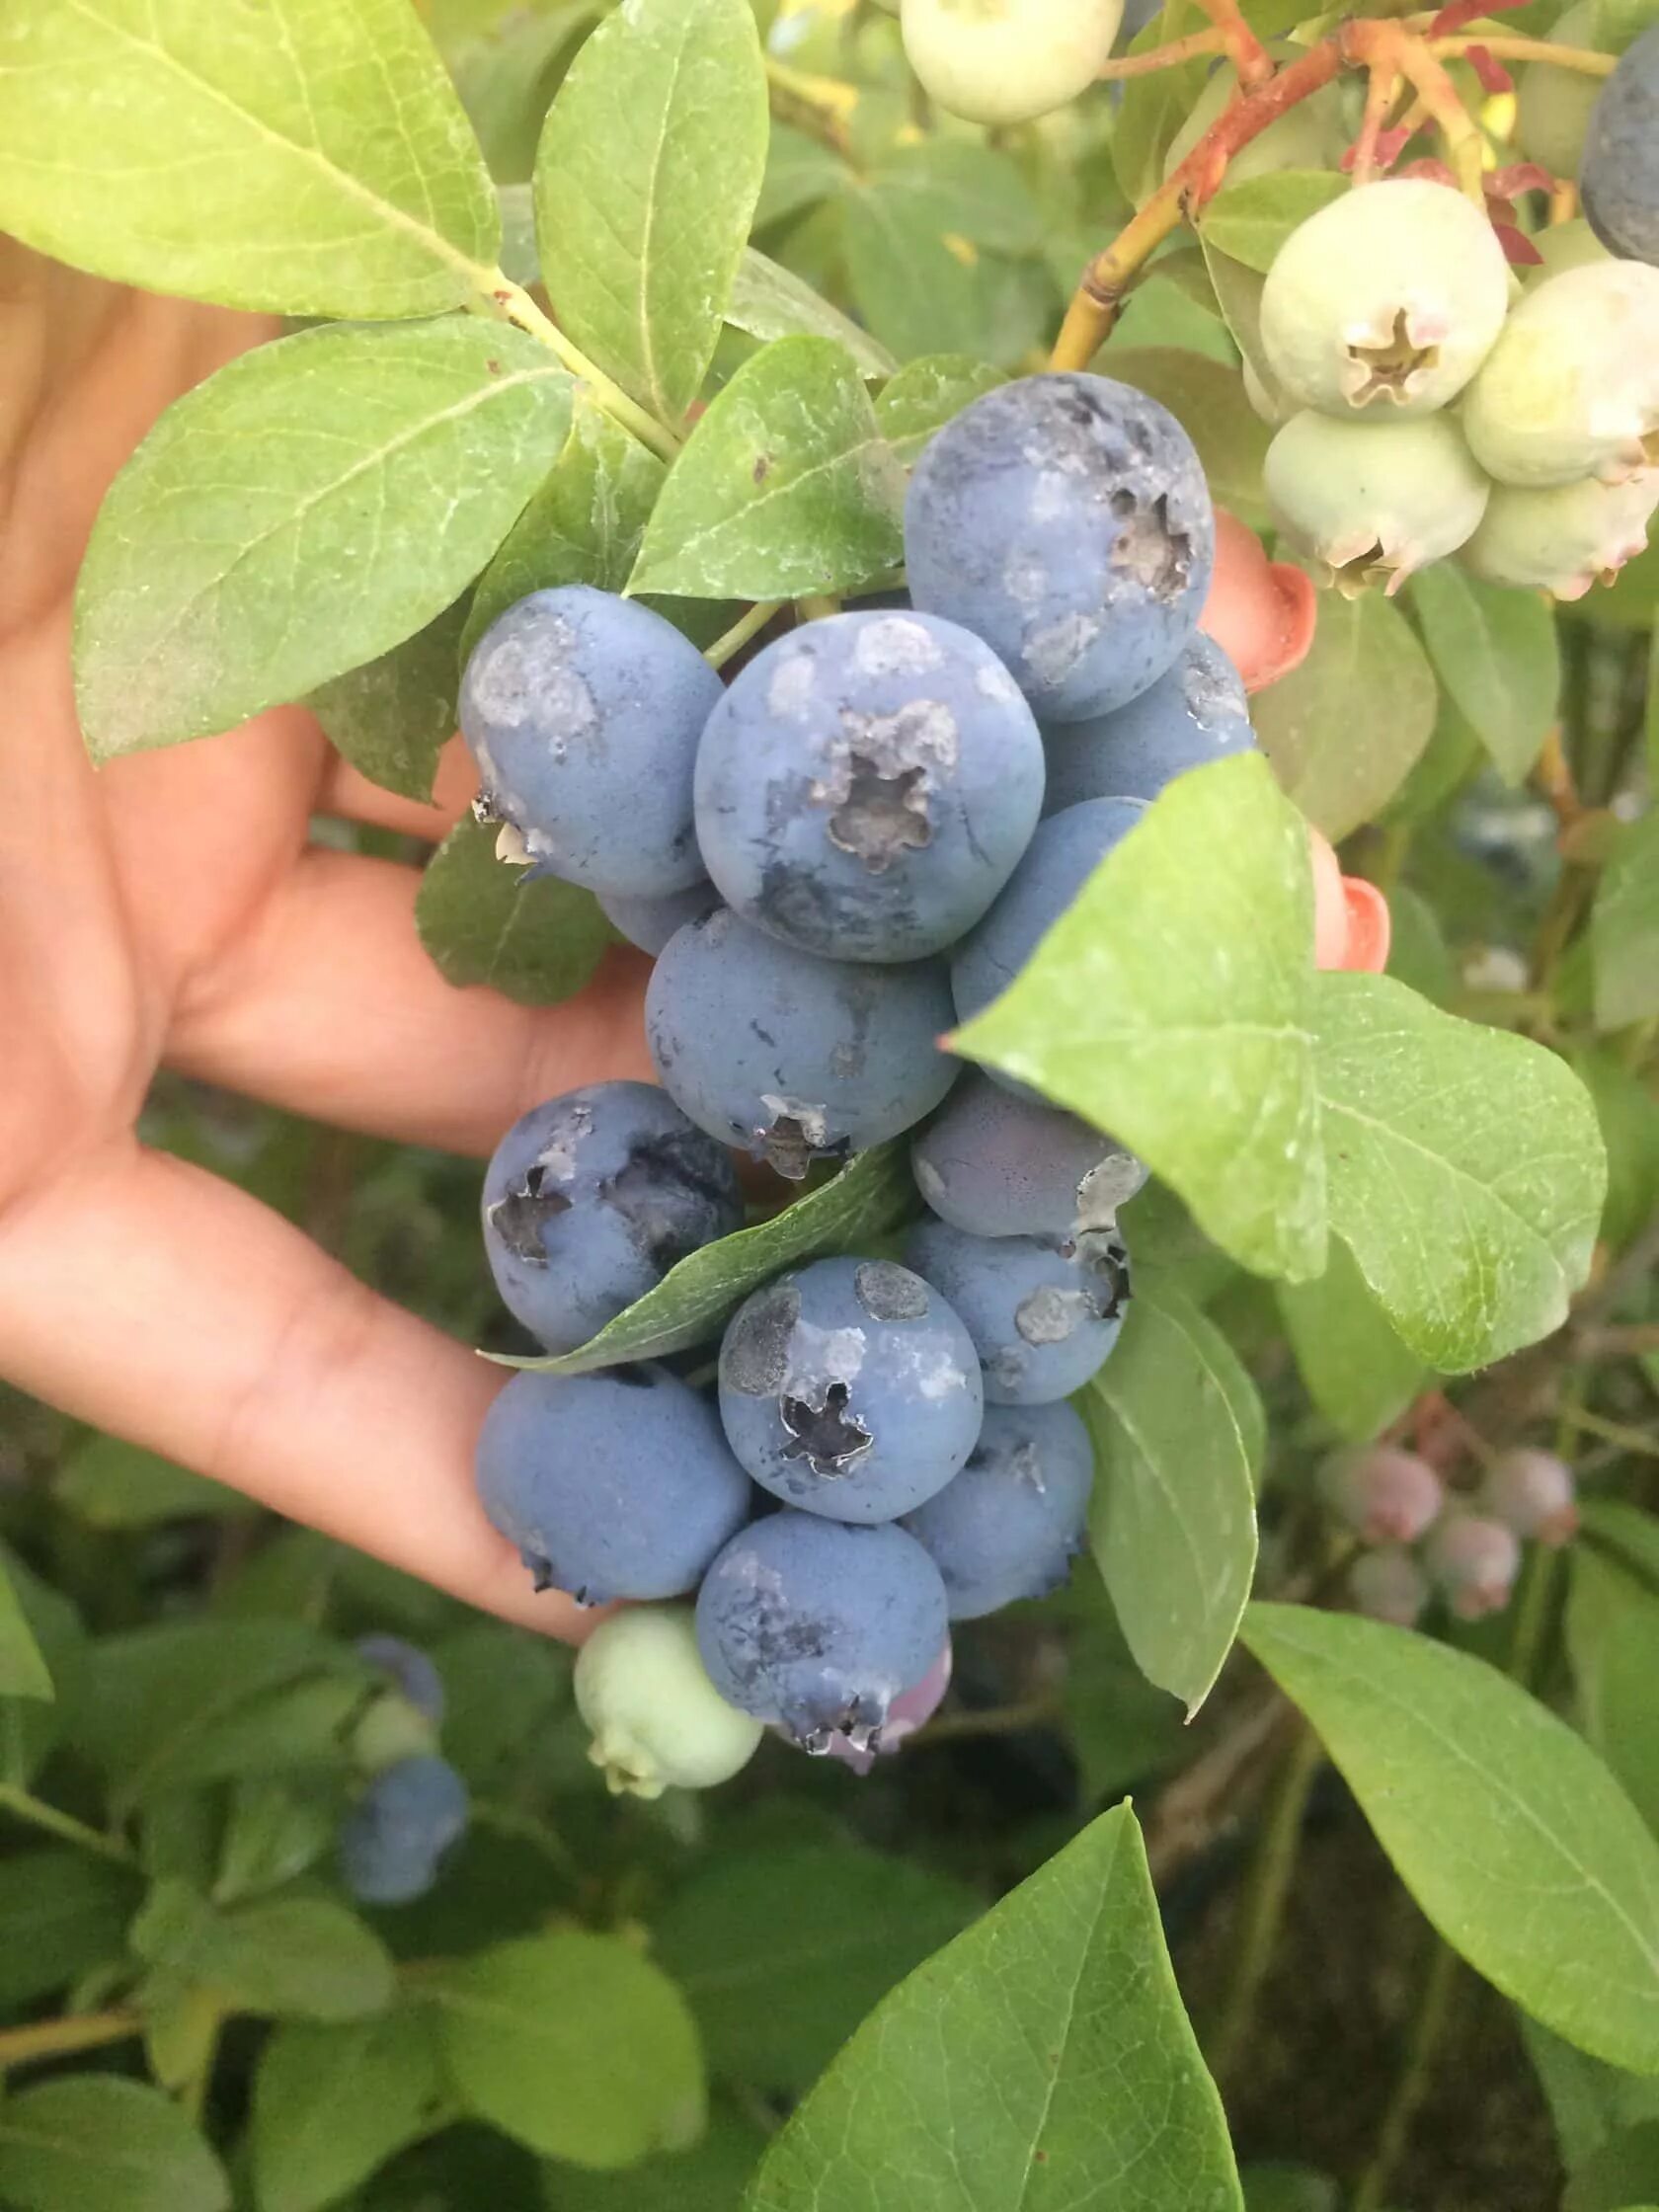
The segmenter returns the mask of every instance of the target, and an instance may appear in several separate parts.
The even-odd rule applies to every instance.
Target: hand
[[[646,963],[619,951],[580,999],[545,1013],[442,983],[412,925],[416,871],[311,845],[309,819],[327,813],[438,838],[472,795],[463,755],[446,756],[436,808],[408,805],[345,769],[302,710],[276,709],[234,734],[92,769],[76,726],[69,666],[74,576],[106,486],[165,405],[227,358],[272,333],[255,319],[130,293],[60,269],[0,239],[0,1375],[84,1420],[141,1443],[485,1608],[561,1635],[579,1633],[583,1616],[559,1596],[540,1597],[475,1503],[470,1466],[479,1420],[505,1378],[459,1344],[369,1292],[294,1227],[230,1184],[139,1143],[134,1125],[159,1065],[347,1128],[481,1156],[532,1102],[593,1078],[650,1074],[639,1014]]]

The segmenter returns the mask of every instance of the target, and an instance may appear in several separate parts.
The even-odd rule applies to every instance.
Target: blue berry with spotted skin
[[[1030,1235],[1067,1242],[1080,1233],[1113,1227],[1119,1210],[1146,1184],[1146,1171],[1141,1160],[1078,1118],[1041,1101],[1018,1096],[972,1069],[958,1083],[942,1109],[912,1142],[911,1162],[917,1186],[932,1213],[959,1229],[984,1237]]]
[[[807,1750],[828,1754],[838,1731],[859,1751],[872,1748],[897,1698],[925,1675],[947,1638],[947,1601],[939,1571],[921,1544],[897,1525],[851,1526],[807,1513],[784,1511],[752,1523],[725,1547],[703,1581],[696,1605],[697,1639],[704,1666],[721,1697],[757,1719],[780,1725]]]
[[[980,1238],[936,1221],[924,1221],[911,1231],[905,1250],[908,1264],[939,1292],[959,1315],[979,1354],[988,1405],[1040,1405],[1067,1397],[1096,1374],[1116,1344],[1129,1292],[1128,1263],[1122,1244],[1110,1236],[1087,1236],[1066,1247],[1028,1238]]]
[[[904,1519],[904,1526],[923,1544],[941,1572],[952,1620],[980,1618],[1018,1600],[1040,1597],[1061,1586],[1068,1577],[1071,1559],[1081,1546],[1093,1471],[1093,1451],[1085,1425],[1070,1405],[1053,1403],[1015,1407],[988,1405],[979,1444],[963,1470],[935,1496]]]
[[[1579,178],[1584,212],[1596,234],[1611,253],[1622,258],[1659,266],[1659,25],[1653,25],[1627,48],[1602,88],[1589,120]]]
[[[538,1588],[558,1587],[586,1605],[674,1597],[691,1590],[717,1551],[748,1518],[754,1499],[747,1476],[732,1456],[713,1406],[663,1366],[641,1365],[571,1377],[527,1370],[516,1374],[491,1405],[479,1441],[476,1471],[480,1500],[493,1526],[517,1547]]]
[[[979,1362],[970,1334],[938,1291],[892,1261],[831,1257],[785,1275],[753,1294],[732,1318],[722,1345],[719,1368],[720,1411],[733,1452],[754,1480],[788,1504],[842,1522],[869,1524],[893,1520],[943,1487],[966,1462],[979,1436],[983,1406]]]
[[[671,623],[640,603],[579,584],[535,592],[509,609],[483,634],[469,659],[458,703],[461,731],[479,768],[484,810],[518,830],[528,856],[555,875],[606,895],[660,896],[692,887],[704,873],[694,836],[692,787],[697,743],[723,688],[701,654]]]
[[[411,1902],[433,1887],[443,1860],[465,1832],[469,1814],[469,1794],[459,1775],[443,1759],[429,1755],[409,1758],[383,1770],[370,1780],[348,1818],[340,1839],[342,1876],[350,1893],[362,1903],[384,1906]]]
[[[662,952],[678,929],[689,922],[703,918],[720,904],[719,896],[705,877],[687,889],[663,895],[600,895],[597,902],[609,922],[630,944],[654,957]]]
[[[1154,799],[1168,783],[1189,770],[1256,747],[1243,684],[1227,656],[1208,638],[1197,634],[1186,644],[1175,666],[1138,697],[1106,715],[1055,726],[1050,740],[1046,814],[1053,815],[1083,801],[1108,798]]]
[[[573,1351],[657,1285],[681,1258],[743,1226],[745,1207],[734,1164],[727,1150],[696,1126],[655,1084],[615,1081],[590,1085],[547,1102],[520,1119],[501,1142],[485,1175],[482,1206],[486,1251],[497,1288],[512,1312],[552,1352]]]
[[[908,588],[915,606],[961,624],[991,646],[1044,721],[1074,721],[1121,707],[1164,674],[1196,629],[1214,567],[1214,514],[1202,468],[1187,434],[1162,405],[1131,387],[1097,375],[1068,373],[1030,376],[987,392],[954,418],[926,446],[913,472],[904,520]]]

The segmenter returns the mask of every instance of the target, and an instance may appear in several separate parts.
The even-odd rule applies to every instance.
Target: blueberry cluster
[[[681,635],[649,609],[580,586],[532,594],[485,632],[465,672],[461,724],[513,857],[594,889],[617,927],[655,956],[645,1020],[661,1085],[596,1084],[542,1105],[509,1132],[486,1172],[482,1217],[490,1264],[505,1304],[552,1353],[571,1352],[745,1216],[734,1149],[793,1181],[908,1132],[925,1215],[900,1252],[820,1258],[758,1288],[729,1320],[712,1397],[664,1365],[518,1374],[491,1408],[478,1451],[478,1492],[538,1582],[590,1604],[697,1599],[606,1620],[584,1648],[576,1685],[596,1760],[619,1790],[712,1782],[745,1763],[765,1725],[859,1766],[933,1709],[948,1678],[948,1626],[1055,1586],[1080,1541],[1093,1459],[1083,1421],[1068,1403],[1113,1350],[1130,1286],[1116,1216],[1146,1172],[1119,1144],[1005,1078],[963,1072],[938,1040],[1003,991],[1099,864],[1173,776],[1254,743],[1239,677],[1197,627],[1214,557],[1214,513],[1192,444],[1164,408],[1094,375],[1045,375],[983,396],[934,438],[913,475],[905,521],[908,592],[800,625],[763,647],[724,687]]]
[[[425,1652],[392,1635],[378,1635],[362,1639],[357,1651],[382,1680],[354,1731],[353,1750],[356,1766],[368,1777],[348,1817],[340,1839],[341,1866],[347,1889],[361,1902],[383,1906],[410,1902],[432,1888],[445,1857],[464,1834],[469,1818],[469,1795],[463,1778],[435,1751],[445,1700],[438,1673]]]
[[[1380,1443],[1335,1455],[1319,1469],[1318,1488],[1329,1511],[1364,1546],[1349,1570],[1349,1591],[1357,1611],[1402,1626],[1414,1625],[1435,1594],[1459,1620],[1473,1620],[1504,1609],[1511,1598],[1527,1539],[1556,1547],[1570,1540],[1577,1527],[1574,1477],[1565,1462],[1541,1449],[1517,1448],[1493,1459],[1472,1497],[1450,1497],[1436,1469],[1416,1453]]]
[[[1281,526],[1349,593],[1379,584],[1391,592],[1416,570],[1453,554],[1484,581],[1577,598],[1643,549],[1659,496],[1659,271],[1644,260],[1612,258],[1586,230],[1576,263],[1543,267],[1517,296],[1498,236],[1480,209],[1454,188],[1409,176],[1366,185],[1333,201],[1293,232],[1274,260],[1261,296],[1261,343],[1272,385],[1256,380],[1251,395],[1279,428],[1266,457],[1266,486]],[[1622,253],[1624,233],[1605,219],[1599,234]]]

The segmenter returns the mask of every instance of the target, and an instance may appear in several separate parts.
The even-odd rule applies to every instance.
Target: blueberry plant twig
[[[852,84],[796,70],[767,53],[765,63],[770,105],[779,119],[792,124],[843,156],[849,152],[848,121],[860,95]]]
[[[720,670],[780,611],[784,601],[760,601],[751,606],[749,611],[704,650],[704,658],[714,670]]]
[[[1291,1889],[1310,1792],[1323,1762],[1323,1748],[1315,1732],[1303,1721],[1289,1747],[1275,1781],[1244,1888],[1235,1960],[1227,1995],[1207,2055],[1213,2073],[1224,2086],[1235,2072],[1253,2026],[1257,2002],[1276,1950]]]
[[[504,320],[540,343],[569,368],[572,374],[589,385],[599,407],[664,459],[672,461],[679,447],[677,435],[637,403],[579,349],[523,289],[496,269],[483,279],[480,296]]]
[[[1436,1935],[1432,1936],[1434,1948],[1413,2019],[1405,2059],[1393,2087],[1373,2155],[1352,2197],[1351,2212],[1380,2212],[1394,2171],[1405,2148],[1418,2111],[1428,2090],[1451,2015],[1461,1968],[1460,1956]]]
[[[1098,81],[1119,81],[1155,73],[1193,59],[1223,52],[1224,42],[1220,31],[1213,29],[1194,33],[1139,54],[1130,54],[1109,59],[1098,72]]]
[[[134,1855],[124,1844],[77,1820],[14,1784],[0,1784],[0,1811],[9,1811],[17,1818],[100,1856],[123,1865],[136,1864]]]
[[[1240,86],[1247,92],[1272,80],[1275,68],[1273,58],[1242,15],[1237,0],[1199,0],[1199,5],[1221,40],[1223,49],[1232,63]]]
[[[141,2015],[134,2011],[115,2010],[97,2014],[67,2015],[0,2030],[0,2074],[15,2066],[88,2050],[138,2036],[144,2027]]]

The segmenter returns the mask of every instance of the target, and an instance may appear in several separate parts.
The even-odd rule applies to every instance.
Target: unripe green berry
[[[1625,562],[1644,551],[1650,519],[1659,505],[1659,468],[1652,468],[1614,486],[1592,479],[1541,491],[1495,485],[1480,525],[1462,549],[1462,560],[1476,575],[1495,585],[1541,590],[1564,601],[1581,598],[1596,582],[1610,582]]]
[[[1122,0],[902,0],[901,23],[907,57],[925,90],[949,114],[986,124],[1004,124],[1033,119],[1073,100],[1091,84],[1106,61],[1122,16]]]
[[[1414,571],[1452,553],[1470,537],[1480,520],[1490,490],[1448,418],[1346,422],[1304,411],[1283,427],[1268,449],[1265,484],[1276,514],[1287,531],[1330,572],[1328,578],[1346,596],[1380,584],[1391,594]]]
[[[1261,340],[1275,377],[1299,404],[1340,417],[1373,407],[1381,419],[1422,415],[1442,407],[1464,387],[1499,337],[1510,296],[1509,271],[1492,225],[1463,195],[1427,179],[1389,179],[1357,188],[1312,215],[1286,239],[1268,274],[1261,299]]]
[[[574,1699],[592,1736],[589,1757],[603,1770],[611,1792],[654,1798],[670,1785],[704,1789],[732,1778],[748,1763],[761,1740],[763,1725],[728,1704],[715,1690],[699,1658],[692,1609],[680,1606],[641,1606],[622,1611],[600,1623],[579,1652],[574,1674]]]
[[[438,1747],[438,1730],[432,1720],[398,1691],[388,1691],[373,1698],[353,1729],[351,1743],[353,1762],[361,1773],[375,1775],[409,1758],[434,1756]]]
[[[1529,160],[1539,163],[1558,179],[1576,179],[1588,127],[1604,79],[1539,60],[1522,69],[1517,82],[1515,144]],[[1577,0],[1559,17],[1547,36],[1551,43],[1579,49],[1598,49],[1598,0]]]
[[[1463,428],[1477,462],[1500,482],[1537,489],[1567,484],[1589,476],[1616,483],[1659,458],[1659,268],[1608,259],[1564,271],[1524,293],[1470,389],[1463,410]]]

